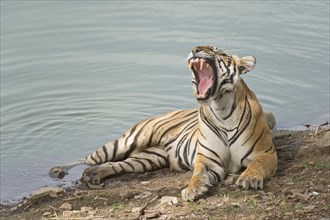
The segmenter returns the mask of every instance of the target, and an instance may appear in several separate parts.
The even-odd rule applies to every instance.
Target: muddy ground
[[[276,145],[279,161],[278,170],[273,178],[265,182],[263,190],[243,190],[236,187],[232,184],[236,177],[235,175],[229,176],[226,181],[211,188],[208,194],[194,202],[185,202],[181,199],[180,192],[187,184],[192,173],[173,173],[166,169],[138,175],[132,174],[108,180],[104,189],[86,189],[80,184],[73,188],[47,188],[42,192],[36,193],[29,198],[23,199],[19,204],[11,205],[0,205],[0,211],[1,219],[324,219],[330,219],[330,130],[327,126],[315,134],[315,130],[299,131],[274,131],[274,141]]]

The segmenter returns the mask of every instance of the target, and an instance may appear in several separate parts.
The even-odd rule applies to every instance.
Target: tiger
[[[264,181],[274,175],[277,168],[277,154],[272,138],[271,130],[275,125],[276,121],[271,111],[265,114],[255,95],[240,76],[254,69],[256,62],[256,58],[252,56],[245,56],[240,58],[236,55],[230,55],[216,47],[210,46],[196,46],[189,54],[187,59],[189,68],[192,74],[192,86],[198,105],[198,109],[182,110],[174,111],[144,120],[131,127],[120,137],[104,145],[88,156],[78,162],[62,166],[55,166],[48,172],[52,178],[63,178],[73,166],[80,164],[90,165],[83,172],[81,180],[91,188],[99,186],[105,179],[127,173],[142,173],[164,168],[168,168],[172,171],[192,171],[192,176],[187,187],[181,191],[182,200],[193,201],[206,194],[212,186],[224,180],[228,174],[242,172],[234,184],[244,189],[263,189]]]

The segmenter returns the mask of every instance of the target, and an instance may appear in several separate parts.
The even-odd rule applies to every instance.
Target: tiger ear
[[[240,73],[240,74],[244,74],[248,72],[249,72],[254,69],[256,62],[256,58],[252,56],[245,56],[241,58],[238,58],[236,55],[235,58],[234,58],[236,62],[238,69]]]

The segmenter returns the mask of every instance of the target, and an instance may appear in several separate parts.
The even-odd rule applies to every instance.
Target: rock
[[[52,215],[52,213],[48,211],[49,212],[45,212],[41,215],[45,217]]]
[[[73,212],[71,211],[63,211],[62,216],[65,217],[71,217],[73,214]]]
[[[86,217],[86,212],[83,212],[78,210],[75,210],[71,211],[63,211],[62,216],[65,217]]]
[[[163,204],[174,205],[178,204],[178,200],[177,197],[171,196],[163,196],[161,199],[160,203],[161,205]]]
[[[132,192],[128,191],[122,191],[124,192],[120,192],[119,195],[123,201],[124,200],[129,199],[134,197],[134,194]]]
[[[313,196],[318,196],[320,194],[318,192],[314,191],[313,191],[308,195]]]
[[[151,195],[153,194],[150,192],[142,192],[144,193],[134,196],[134,199],[144,199],[150,196]]]
[[[143,181],[142,180],[141,185],[150,185],[151,182],[149,181]]]
[[[81,207],[81,211],[88,212],[95,210],[91,207],[87,207],[83,206],[85,207]]]
[[[146,212],[144,216],[143,214],[143,218],[149,219],[154,218],[156,218],[160,216],[159,212],[157,211],[149,211],[151,212]]]
[[[68,203],[64,203],[59,207],[61,210],[70,211],[72,210],[72,205],[71,204],[67,202]]]
[[[133,207],[131,211],[133,213],[140,213],[141,211],[141,207]]]
[[[35,200],[40,199],[40,198],[49,196],[55,198],[63,195],[64,193],[63,189],[62,189],[58,187],[45,187],[33,192],[32,193],[30,199],[33,200]]]

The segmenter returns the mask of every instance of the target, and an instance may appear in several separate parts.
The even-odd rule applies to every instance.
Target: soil
[[[86,189],[81,183],[69,188],[42,189],[43,193],[37,192],[28,198],[24,198],[16,205],[0,204],[0,213],[1,219],[324,219],[330,219],[330,129],[327,127],[319,130],[295,131],[280,130],[274,132],[274,139],[279,159],[278,169],[274,177],[266,181],[262,190],[242,190],[233,184],[238,175],[229,175],[225,181],[211,188],[208,194],[194,202],[186,202],[181,199],[180,192],[187,184],[191,176],[191,172],[183,173],[174,173],[166,169],[143,174],[130,174],[107,180],[103,189]]]

